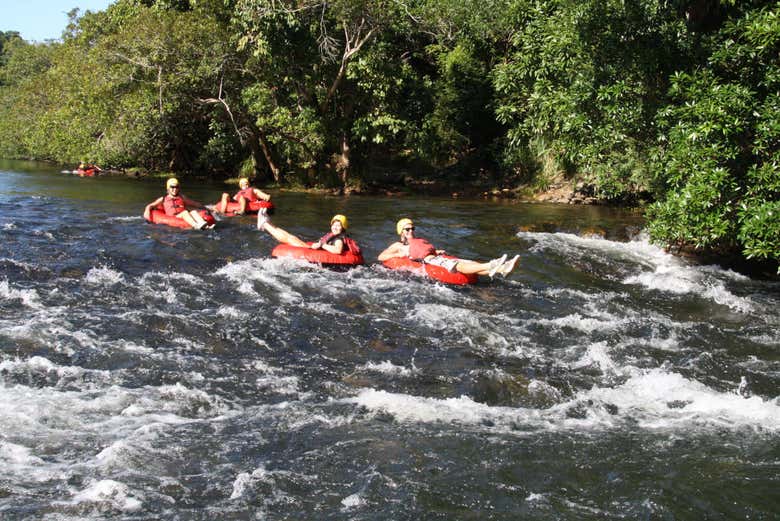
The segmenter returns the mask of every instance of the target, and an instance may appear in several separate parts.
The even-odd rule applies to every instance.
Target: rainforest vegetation
[[[362,189],[373,184],[437,179],[457,185],[543,188],[554,179],[565,178],[605,203],[645,202],[650,237],[659,244],[778,261],[780,250],[780,2],[748,0],[118,0],[101,12],[71,10],[69,24],[59,40],[32,44],[13,32],[0,33],[0,157],[44,160],[65,164],[86,160],[113,167],[211,176],[252,175],[261,183]]]

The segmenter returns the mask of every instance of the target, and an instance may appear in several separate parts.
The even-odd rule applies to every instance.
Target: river
[[[257,231],[250,216],[221,220],[212,231],[183,231],[144,222],[142,207],[163,192],[163,181],[120,177],[80,178],[32,163],[2,162],[0,172],[0,519],[332,520],[775,519],[780,511],[780,400],[780,285],[715,266],[695,265],[647,243],[639,214],[615,209],[418,197],[342,197],[273,192],[276,224],[311,240],[325,232],[330,215],[344,213],[370,264],[345,272],[270,257],[274,239]],[[504,252],[521,256],[517,272],[468,287],[451,287],[380,267],[373,259],[395,236],[395,221],[402,216],[414,217],[418,234],[464,258],[490,259]],[[185,195],[214,203],[225,187],[181,179]]]

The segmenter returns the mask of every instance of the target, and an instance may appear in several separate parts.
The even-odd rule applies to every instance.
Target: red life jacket
[[[420,238],[412,238],[408,240],[409,248],[409,258],[413,260],[421,260],[430,255],[436,255],[436,249],[431,243],[424,239]]]
[[[244,197],[248,202],[253,202],[258,200],[253,188],[248,186],[246,189],[241,190],[235,194],[233,198],[235,201],[239,201],[240,197]]]
[[[163,208],[167,216],[168,215],[175,216],[185,210],[186,208],[183,198],[179,196],[174,197],[166,194],[163,201]]]
[[[344,235],[343,238],[344,245],[349,252],[355,255],[361,255],[361,250],[358,244],[353,239],[348,236]]]
[[[344,233],[342,233],[335,235],[331,232],[329,232],[319,239],[320,244],[333,244],[336,240],[341,239],[343,244],[343,248],[342,253],[346,251],[358,256],[361,252],[359,245],[351,238]]]

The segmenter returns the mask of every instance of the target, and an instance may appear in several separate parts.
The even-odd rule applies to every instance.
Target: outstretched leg
[[[221,199],[219,207],[219,212],[223,214],[226,214],[229,195],[228,193],[223,193]]]
[[[506,259],[506,254],[501,257],[490,261],[491,262],[484,263],[468,260],[461,260],[457,263],[456,268],[457,271],[464,274],[472,274],[493,276]]]
[[[308,247],[308,244],[297,237],[279,227],[273,225],[268,219],[264,212],[259,212],[258,217],[257,228],[267,232],[279,242],[293,246],[302,247]]]

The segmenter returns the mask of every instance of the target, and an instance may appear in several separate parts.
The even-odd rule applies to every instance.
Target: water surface
[[[343,273],[269,256],[274,240],[256,231],[251,217],[227,219],[208,232],[182,231],[143,222],[142,207],[163,192],[162,181],[116,177],[78,178],[36,164],[0,164],[0,469],[0,519],[352,519],[359,520],[478,519],[774,519],[780,511],[778,485],[779,284],[754,280],[718,266],[696,266],[647,244],[638,214],[603,208],[424,198],[329,197],[275,192],[276,223],[309,240],[323,234],[333,213],[349,215],[352,233],[369,260],[394,239],[394,222],[403,215],[414,218],[419,232],[440,247],[466,258],[488,259],[504,252],[521,254],[521,268],[513,275],[464,288],[449,287],[372,264]],[[225,186],[182,180],[184,194],[214,203]]]

